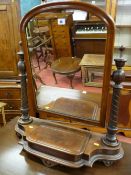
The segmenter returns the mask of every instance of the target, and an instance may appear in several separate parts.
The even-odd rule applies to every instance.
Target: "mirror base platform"
[[[18,122],[17,123],[15,127],[15,130],[18,137],[21,138],[21,143],[23,146],[24,150],[33,155],[40,158],[45,166],[50,167],[52,167],[58,164],[74,168],[78,168],[83,166],[87,166],[92,167],[95,161],[101,161],[103,162],[105,166],[111,166],[113,162],[120,159],[124,156],[124,152],[122,147],[120,143],[119,146],[114,147],[106,146],[102,141],[103,134],[100,134],[81,129],[79,129],[67,126],[46,120],[30,117],[33,118],[33,122],[28,124],[29,125],[23,125]]]

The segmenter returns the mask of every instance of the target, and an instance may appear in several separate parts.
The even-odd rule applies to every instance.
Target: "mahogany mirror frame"
[[[43,4],[38,6],[34,8],[25,15],[21,21],[20,26],[20,32],[23,50],[24,52],[24,59],[26,68],[28,84],[27,82],[28,89],[27,87],[28,95],[28,96],[30,115],[32,116],[36,116],[37,107],[36,102],[36,94],[33,82],[32,76],[32,72],[30,64],[28,47],[27,46],[26,27],[29,21],[36,15],[40,13],[54,12],[57,10],[61,10],[72,9],[85,11],[93,14],[101,19],[105,24],[107,28],[107,35],[105,51],[104,75],[103,78],[102,96],[101,103],[100,117],[100,121],[98,125],[103,126],[104,126],[105,122],[107,107],[108,98],[110,83],[111,69],[112,65],[113,51],[114,46],[115,28],[114,22],[111,16],[110,16],[103,10],[91,4],[87,3],[72,1],[68,1],[64,2],[58,2]]]

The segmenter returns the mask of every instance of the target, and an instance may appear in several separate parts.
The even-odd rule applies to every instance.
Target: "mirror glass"
[[[105,57],[105,47],[106,43],[107,29],[104,23],[97,17],[90,13],[84,11],[76,10],[61,10],[54,12],[42,13],[38,14],[31,19],[28,24],[26,28],[26,34],[27,38],[30,63],[32,70],[32,75],[34,82],[34,86],[36,94],[37,104],[37,109],[43,112],[41,115],[45,115],[45,113],[54,114],[58,117],[59,116],[64,116],[68,118],[74,118],[82,120],[93,121],[99,122],[100,120],[101,92],[102,92],[103,76]]]

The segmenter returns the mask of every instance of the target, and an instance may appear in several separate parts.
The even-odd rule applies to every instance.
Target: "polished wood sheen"
[[[92,167],[94,163],[98,160],[102,160],[105,165],[108,166],[112,164],[114,159],[114,161],[122,158],[124,154],[123,149],[120,144],[119,146],[115,147],[109,147],[104,145],[101,140],[102,136],[101,134],[93,133],[88,132],[90,131],[82,130],[78,129],[53,122],[52,121],[42,120],[36,118],[32,118],[33,122],[29,125],[25,124],[21,125],[20,122],[15,128],[16,132],[22,137],[24,137],[24,141],[21,142],[21,143],[26,151],[38,157],[40,157],[44,165],[50,167],[59,164],[74,168],[79,168],[85,165],[91,167]],[[80,141],[80,143],[77,142]]]
[[[78,169],[75,169],[67,167],[61,166],[57,166],[53,168],[48,168],[44,166],[43,165],[40,159],[31,155],[24,151],[22,145],[18,144],[18,140],[14,131],[14,128],[18,118],[14,118],[12,121],[8,122],[6,126],[1,128],[0,129],[0,136],[1,140],[0,149],[0,174],[3,175],[28,175],[26,174],[35,175],[43,174],[54,175],[81,175],[90,174],[97,175],[102,174],[111,175],[124,175],[122,174],[130,175],[131,173],[130,163],[131,161],[131,152],[130,150],[131,144],[123,143],[122,142],[123,149],[124,147],[125,154],[124,158],[114,163],[114,165],[110,167],[106,167],[100,162],[95,163],[93,167],[93,168],[86,167],[82,167]]]
[[[71,121],[72,122],[76,120],[82,122],[84,119],[85,123],[87,121],[91,123],[91,122],[95,121],[99,122],[100,118],[100,112],[101,98],[101,94],[93,93],[89,93],[89,92],[71,89],[62,88],[47,86],[41,86],[39,90],[38,91],[37,99],[37,103],[39,107],[40,118],[45,119],[55,120],[58,121],[59,119],[63,121],[67,122]],[[48,97],[51,96],[51,98]]]
[[[52,70],[55,81],[57,83],[56,73],[57,74],[61,74],[67,76],[70,81],[70,85],[72,89],[73,88],[72,81],[75,75],[75,73],[81,70],[79,63],[80,63],[80,59],[79,58],[67,57],[61,57],[57,59],[53,62],[52,62],[51,66],[51,70]]]
[[[99,54],[84,54],[84,55],[80,63],[80,64],[82,71],[82,78],[83,84],[87,83],[88,81],[92,81],[92,74],[98,73],[98,72],[102,73],[103,76],[104,69],[104,65],[105,57],[102,53],[101,55]]]
[[[87,11],[91,12],[95,14],[103,21],[104,21],[107,27],[107,36],[105,53],[104,76],[103,81],[102,98],[100,108],[100,119],[97,123],[102,125],[102,122],[104,122],[104,115],[106,117],[107,97],[109,90],[111,67],[113,50],[114,36],[114,23],[110,17],[103,11],[95,6],[87,3],[75,2],[71,2],[59,2],[51,3],[39,6],[30,11],[27,15],[25,15],[21,22],[20,29],[24,52],[25,58],[23,54],[20,54],[19,69],[20,67],[22,86],[22,104],[21,108],[22,116],[18,121],[16,125],[15,130],[18,136],[24,138],[20,141],[23,146],[24,150],[37,157],[40,157],[44,165],[50,167],[54,166],[57,164],[59,164],[75,168],[78,168],[85,165],[86,166],[92,167],[95,161],[101,160],[106,166],[110,166],[115,161],[120,159],[124,156],[124,152],[120,142],[116,138],[118,111],[120,92],[120,88],[122,88],[121,82],[123,81],[124,77],[124,73],[122,69],[124,65],[125,61],[124,59],[115,60],[117,69],[113,74],[113,81],[116,83],[113,86],[113,95],[112,102],[111,115],[109,119],[108,127],[106,135],[103,135],[67,126],[58,123],[54,121],[49,121],[29,116],[28,111],[28,107],[27,88],[28,92],[32,93],[30,97],[38,97],[34,94],[39,92],[34,90],[33,84],[30,63],[28,52],[26,36],[25,29],[27,24],[32,17],[37,14],[43,12],[58,11],[65,9],[74,9]],[[55,110],[64,110],[69,108],[68,103],[76,104],[77,108],[79,107],[79,103],[73,99],[63,98],[59,97],[53,105]],[[86,113],[94,113],[95,105],[88,100],[86,102],[80,102],[82,105],[80,108],[82,108],[84,113],[86,111],[82,107],[87,105]],[[41,109],[35,105],[31,108],[37,108],[37,112]],[[66,108],[62,108],[58,107],[63,104]],[[26,81],[26,74],[25,69],[27,72],[27,77],[28,81]],[[47,99],[53,98],[50,94]],[[73,118],[80,119],[79,115]],[[34,98],[30,98],[33,103]],[[49,109],[50,105],[45,108]],[[34,103],[37,103],[39,101],[34,101]],[[51,112],[55,115],[57,113]],[[85,116],[80,111],[82,117],[82,115]],[[85,119],[84,116],[83,119],[83,123]],[[76,110],[78,114],[80,113]]]
[[[50,122],[43,122],[43,124],[39,127],[36,125],[31,124],[31,125],[33,128],[32,130],[27,128],[27,136],[26,138],[28,142],[29,147],[38,151],[39,151],[39,147],[41,150],[41,152],[52,155],[52,156],[56,156],[57,153],[57,157],[63,159],[73,161],[79,161],[81,158],[85,150],[85,148],[90,137],[91,136],[90,133],[83,130],[75,130],[75,129],[60,125],[55,124]],[[56,152],[54,152],[54,150],[55,148]],[[43,133],[42,135],[40,134]],[[48,132],[48,136],[47,134]],[[57,138],[56,136],[57,134]]]

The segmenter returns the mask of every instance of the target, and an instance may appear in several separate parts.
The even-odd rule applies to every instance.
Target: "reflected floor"
[[[33,60],[33,65],[35,65],[36,69],[35,67],[35,72],[39,77],[40,75],[40,77],[46,85],[65,88],[70,88],[70,84],[69,80],[66,76],[58,74],[56,74],[57,82],[59,83],[55,84],[55,81],[53,77],[51,69],[49,65],[48,66],[46,69],[44,69],[46,65],[45,66],[45,62],[44,62],[41,57],[40,62],[40,71],[39,68],[37,66],[37,62],[35,58],[31,60]],[[102,89],[103,88],[100,88],[84,86],[82,82],[81,75],[81,71],[79,71],[79,72],[75,74],[75,76],[73,80],[73,85],[74,89],[79,90],[84,90],[90,92],[92,92],[101,93]],[[95,77],[94,81],[97,82],[101,82],[101,77]],[[37,87],[40,87],[41,85],[40,81],[37,78],[36,83]]]

